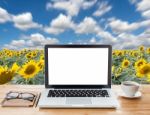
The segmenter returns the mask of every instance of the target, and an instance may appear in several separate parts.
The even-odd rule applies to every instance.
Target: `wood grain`
[[[19,107],[0,107],[0,115],[150,115],[150,85],[142,85],[141,91],[142,93],[142,97],[138,99],[129,99],[123,98],[118,96],[118,100],[120,104],[120,107],[116,109],[40,109],[37,107],[29,108]],[[40,85],[1,85],[0,88],[0,102],[1,102],[7,92],[11,90],[22,91],[35,91],[40,92],[44,90],[44,86]],[[116,86],[114,86],[112,87],[114,91],[116,94],[117,95],[121,92],[120,85]]]

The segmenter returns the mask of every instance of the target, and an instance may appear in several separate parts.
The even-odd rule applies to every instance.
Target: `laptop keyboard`
[[[109,97],[109,95],[107,91],[108,90],[80,90],[72,89],[68,90],[70,89],[64,90],[65,89],[62,90],[59,89],[55,90],[49,90],[48,97]]]

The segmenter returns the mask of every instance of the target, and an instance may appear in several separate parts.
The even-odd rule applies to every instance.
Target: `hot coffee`
[[[134,84],[124,83],[124,85],[129,86],[137,86]]]
[[[139,85],[140,86],[138,83],[131,81],[124,81],[123,83],[122,81],[121,87],[123,91],[126,95],[131,97],[134,96],[139,89]]]

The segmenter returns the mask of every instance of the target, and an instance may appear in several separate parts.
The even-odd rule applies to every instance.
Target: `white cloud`
[[[113,19],[115,20],[111,20],[109,24],[109,25],[112,29],[113,31],[121,33],[119,32],[123,32],[132,31],[139,28],[139,25],[137,23],[133,23],[129,24],[127,21],[123,21],[118,19]]]
[[[129,0],[130,3],[133,4],[137,3],[139,0]]]
[[[145,20],[141,22],[139,22],[140,27],[149,27],[150,25],[150,18],[149,20]]]
[[[44,30],[45,32],[51,34],[55,34],[56,35],[64,32],[66,30],[63,29],[50,27],[45,27]]]
[[[150,9],[150,0],[142,0],[138,3],[137,4],[137,10],[140,11],[144,11]]]
[[[77,0],[70,1],[72,0],[68,1],[58,1],[60,2],[57,1],[52,4],[53,3],[48,3],[47,8],[48,10],[48,8],[52,8],[61,10],[65,10],[67,13],[68,14],[72,16],[77,15],[79,11],[80,4],[81,4],[79,0],[75,1]]]
[[[115,38],[118,39],[114,42],[113,47],[115,49],[137,49],[137,47],[140,47],[138,46],[143,45],[149,47],[150,41],[150,29],[149,29],[145,30],[145,31],[138,35],[132,35],[134,34],[124,32],[119,34],[120,35],[115,36]]]
[[[124,21],[117,19],[111,18],[109,21],[109,25],[111,28],[113,32],[117,33],[118,34],[114,37],[116,38],[115,42],[112,43],[114,43],[113,46],[114,49],[129,49],[136,48],[141,45],[148,46],[150,43],[150,31],[147,30],[149,30],[150,20],[146,20],[138,22],[130,23],[126,22],[128,21]],[[145,27],[145,31],[142,33],[138,35],[131,34],[131,30],[132,31],[136,30],[142,27]]]
[[[138,2],[134,2],[134,3],[136,6],[136,10],[140,12],[141,13],[141,17],[142,16],[145,18],[150,18],[150,0],[138,0]]]
[[[48,10],[52,8],[66,11],[68,15],[73,16],[79,15],[78,14],[81,8],[86,9],[90,8],[92,6],[96,3],[97,0],[63,0],[57,1],[58,0],[51,2],[50,2],[46,4],[46,9]]]
[[[29,36],[24,36],[24,39],[23,40],[19,39],[20,40],[14,40],[9,44],[5,44],[4,47],[5,49],[5,47],[11,49],[20,49],[24,48],[35,49],[39,48],[37,49],[41,48],[40,49],[44,47],[45,44],[55,44],[59,43],[59,40],[55,38],[44,37],[43,35],[39,33],[34,33],[36,34],[32,34]]]
[[[35,47],[36,46],[38,45],[39,46],[44,46],[46,44],[53,44],[58,43],[58,39],[54,38],[45,37],[47,38],[45,38],[42,34],[38,33],[34,33],[36,34],[31,34],[29,37],[29,41],[31,41]]]
[[[17,50],[18,47],[13,45],[7,44],[5,44],[3,48],[13,49]],[[20,48],[19,47],[19,49],[20,49]]]
[[[97,1],[98,0],[93,0],[87,1],[85,0],[82,4],[83,9],[87,9],[93,6]]]
[[[108,2],[100,2],[99,5],[98,9],[92,14],[95,16],[101,16],[108,12],[112,9],[112,6],[108,5]]]
[[[14,15],[12,21],[13,19],[14,25],[15,27],[22,30],[25,30],[33,28],[40,28],[43,26],[35,22],[33,22],[33,18],[31,13],[29,12],[25,12],[27,13],[17,14],[19,15]]]
[[[116,38],[110,33],[102,29],[98,23],[91,17],[85,17],[83,21],[76,25],[75,32],[75,33],[80,34],[95,34],[99,39],[100,37],[100,41],[98,41],[98,43],[114,44],[116,42]],[[96,39],[94,38],[90,38],[92,39],[88,42],[90,43],[93,42],[91,43],[97,42]]]
[[[46,10],[48,10],[52,8],[53,8],[52,2],[51,4],[50,2],[46,4]]]
[[[135,50],[138,46],[143,45],[149,47],[150,41],[150,33],[144,32],[138,35],[135,35],[127,33],[123,33],[118,36],[119,39],[118,40],[116,45],[114,46],[117,48],[122,49],[126,48],[124,49],[131,49],[135,48]]]
[[[106,39],[97,39],[97,40],[94,38],[92,38],[86,43],[91,44],[91,43],[98,44],[111,44],[113,47],[113,49],[138,49],[136,48],[140,46],[141,45],[145,45],[143,46],[149,47],[150,41],[150,32],[148,29],[147,31],[142,33],[138,35],[135,35],[127,33],[122,33],[116,36],[115,36],[115,40],[113,41],[112,41],[113,39],[111,38],[110,40]],[[109,32],[105,32],[112,37],[114,37],[114,36],[112,36]]]
[[[143,45],[144,43],[144,46],[148,46],[149,48],[150,42],[150,28],[148,28],[148,29],[144,31],[144,32],[138,35],[138,39],[142,42]]]
[[[150,18],[150,9],[148,10],[143,12],[142,15],[143,17]]]
[[[12,40],[11,44],[6,44],[5,43],[4,48],[14,49],[18,49],[19,47],[19,49],[23,47],[25,44],[25,40]]]
[[[98,33],[100,30],[100,28],[97,23],[93,18],[89,17],[85,17],[83,21],[78,24],[75,29],[75,33],[84,34],[94,33]]]
[[[93,37],[89,40],[89,43],[94,44],[98,41],[95,40],[97,39]]]
[[[70,28],[71,27],[72,29],[73,25],[73,21],[72,23],[71,18],[70,16],[66,16],[62,14],[60,14],[56,19],[52,20],[51,25],[52,27],[65,29],[66,28]]]
[[[11,17],[11,15],[4,9],[0,7],[0,23],[4,23],[8,21],[10,21]]]
[[[127,49],[138,48],[136,47],[140,45],[140,44],[138,40],[135,35],[134,35],[127,33],[122,33],[118,35],[117,38],[118,38],[116,44],[114,46],[115,49]]]
[[[150,24],[150,20],[146,20],[139,22],[137,22],[129,24],[128,22],[113,18],[109,19],[109,25],[111,22],[111,26],[113,31],[117,31],[118,33],[114,35],[110,33],[111,32],[105,30],[101,27],[100,26],[93,18],[89,17],[85,17],[83,21],[81,21],[78,25],[77,23],[74,29],[75,33],[80,34],[95,34],[97,38],[96,40],[94,37],[90,39],[87,42],[87,39],[83,40],[77,41],[77,43],[86,44],[92,44],[90,43],[99,44],[110,44],[112,45],[114,49],[129,49],[136,48],[140,45],[148,46],[150,43],[150,29],[148,28]],[[139,27],[146,27],[147,29],[146,31],[138,35],[135,35],[128,32],[141,28]]]
[[[131,49],[136,48],[141,45],[143,45],[149,47],[150,41],[150,28],[148,28],[142,33],[138,35],[135,35],[128,32],[128,30],[126,33],[126,30],[131,29],[132,31],[131,27],[132,27],[129,23],[130,27],[129,25],[130,28],[120,29],[122,30],[124,30],[116,35],[113,35],[109,32],[104,30],[97,25],[100,28],[98,32],[92,31],[93,32],[96,34],[97,38],[98,39],[92,38],[88,40],[90,41],[83,41],[83,43],[92,44],[90,43],[99,44],[110,44],[112,45],[114,49]],[[150,25],[150,20],[147,20],[137,23],[138,26],[136,27],[145,27],[149,25]],[[121,25],[116,25],[116,27],[121,27]],[[112,19],[108,21],[113,21],[113,19]],[[129,24],[124,24],[127,25]],[[83,31],[82,33],[84,33]]]
[[[13,40],[11,44],[14,46],[16,46],[21,47],[25,45],[25,40]]]
[[[42,25],[35,22],[33,20],[32,14],[29,12],[24,13],[16,15],[8,13],[6,10],[0,7],[0,23],[4,23],[9,21],[13,22],[15,27],[21,30],[25,30],[33,28],[41,28],[42,26]]]
[[[52,34],[58,34],[63,32],[67,29],[71,29],[74,28],[74,24],[73,21],[72,21],[70,16],[66,16],[62,14],[61,14],[56,18],[51,21],[53,22],[51,22],[49,27],[45,27],[44,30],[46,32]]]
[[[112,45],[116,43],[117,40],[116,37],[115,37],[110,33],[106,31],[102,30],[97,34],[101,39],[102,37],[101,42],[107,44],[112,44]]]
[[[115,33],[130,32],[140,28],[141,27],[148,27],[150,24],[150,20],[145,20],[140,22],[128,23],[127,21],[123,21],[119,19],[112,19],[110,20],[109,21],[109,25],[111,28]]]

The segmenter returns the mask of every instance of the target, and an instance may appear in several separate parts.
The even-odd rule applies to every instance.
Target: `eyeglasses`
[[[20,99],[27,100],[32,102],[34,100],[35,96],[34,94],[26,92],[13,92],[11,91],[6,94],[6,98],[7,100],[16,99]]]

